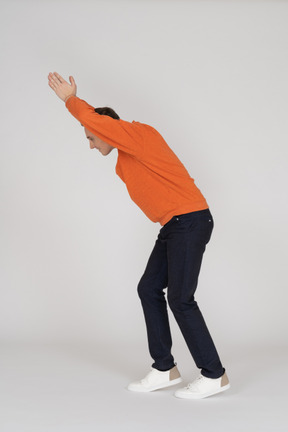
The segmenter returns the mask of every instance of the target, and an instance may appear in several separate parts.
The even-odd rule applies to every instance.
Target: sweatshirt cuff
[[[70,95],[67,97],[66,98],[64,101],[66,106],[67,101],[72,97],[76,97],[76,95]]]

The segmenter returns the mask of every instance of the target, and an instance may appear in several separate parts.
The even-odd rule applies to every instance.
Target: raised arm
[[[94,108],[85,101],[76,96],[77,87],[74,79],[71,75],[69,78],[71,85],[62,77],[57,72],[48,74],[49,85],[59,98],[65,102],[66,107],[77,120],[92,133],[108,144],[134,156],[140,156],[144,150],[143,141],[144,143],[143,128],[139,123],[130,122],[120,119],[114,119],[106,115],[101,115],[95,112]]]

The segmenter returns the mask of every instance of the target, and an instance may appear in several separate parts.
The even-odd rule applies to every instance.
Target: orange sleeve
[[[95,112],[93,107],[83,100],[76,96],[72,96],[65,101],[65,105],[71,114],[85,127],[93,134],[108,144],[134,156],[138,156],[141,155],[144,149],[144,137],[140,127],[136,123],[132,123],[119,119],[114,119],[106,115],[101,115]]]

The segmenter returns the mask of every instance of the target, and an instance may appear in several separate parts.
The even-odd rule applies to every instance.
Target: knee
[[[146,298],[149,294],[148,287],[148,285],[143,277],[142,277],[139,282],[137,288],[138,296],[142,299]]]
[[[174,315],[186,313],[186,312],[191,313],[192,309],[193,310],[199,309],[198,308],[197,302],[193,299],[195,298],[193,297],[189,299],[183,299],[179,297],[173,296],[168,293],[168,297],[167,298],[169,306]]]
[[[178,312],[181,312],[182,307],[182,303],[180,299],[179,298],[171,297],[173,296],[169,295],[169,291],[167,297],[168,304],[171,310],[174,314]]]
[[[143,275],[138,284],[137,289],[138,294],[141,300],[147,301],[145,302],[165,301],[165,295],[164,290],[165,286],[159,281],[148,277],[148,278]]]

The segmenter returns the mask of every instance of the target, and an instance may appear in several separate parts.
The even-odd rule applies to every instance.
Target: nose
[[[90,143],[90,149],[93,149],[94,148],[91,142]]]

